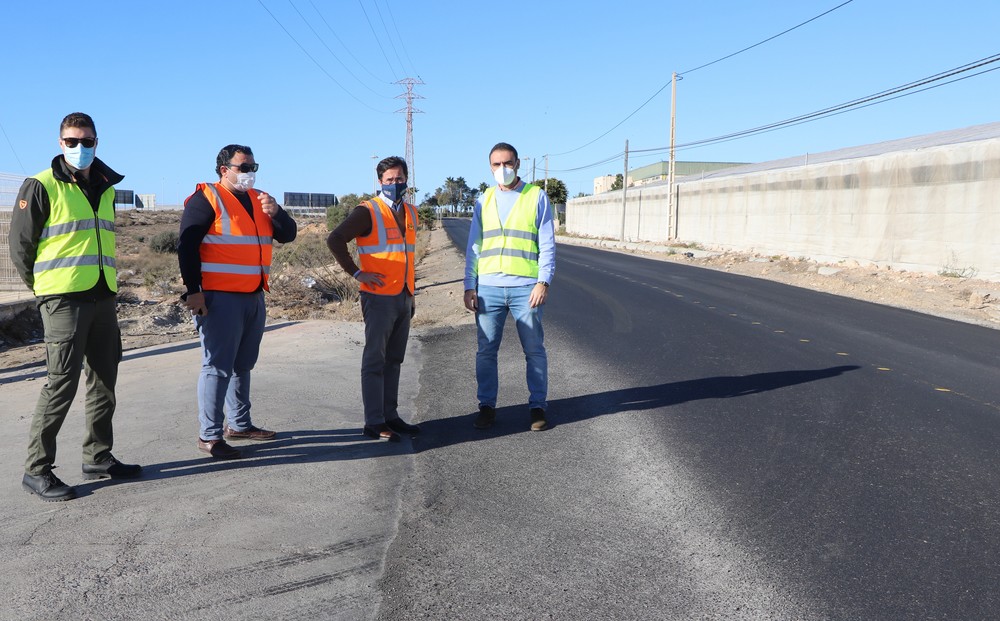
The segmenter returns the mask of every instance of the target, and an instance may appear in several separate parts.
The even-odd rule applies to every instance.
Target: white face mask
[[[504,186],[510,186],[516,178],[516,172],[514,168],[511,168],[502,166],[497,168],[493,171],[494,177],[497,183]]]
[[[255,181],[255,172],[251,172],[247,173],[237,173],[237,180],[233,184],[234,188],[241,192],[245,192],[253,188]]]

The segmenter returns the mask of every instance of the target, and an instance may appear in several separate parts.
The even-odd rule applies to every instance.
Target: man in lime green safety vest
[[[517,174],[520,164],[516,149],[508,143],[499,143],[490,151],[489,160],[497,185],[486,190],[475,205],[467,247],[464,303],[467,309],[476,313],[478,344],[476,367],[479,413],[474,423],[475,428],[486,429],[494,424],[498,389],[497,356],[507,315],[513,315],[526,361],[529,401],[530,431],[546,430],[547,361],[542,324],[542,316],[555,266],[555,245],[553,211],[546,193],[539,187],[522,181]]]
[[[56,438],[76,394],[84,362],[87,370],[86,433],[84,437],[82,475],[84,479],[140,477],[141,466],[120,463],[112,454],[113,438],[112,418],[116,408],[115,387],[122,346],[116,311],[116,293],[114,185],[124,178],[96,158],[97,133],[91,116],[77,112],[66,116],[61,123],[59,142],[62,152],[52,160],[51,167],[25,180],[18,194],[12,217],[9,245],[11,258],[23,281],[34,291],[43,323],[46,347],[47,383],[43,386],[31,423],[28,452],[22,484],[23,488],[49,502],[76,498],[75,490],[52,474],[56,455]]]

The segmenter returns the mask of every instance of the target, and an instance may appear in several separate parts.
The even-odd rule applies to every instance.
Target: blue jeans
[[[265,325],[266,313],[263,292],[249,293],[236,293],[217,291],[204,291],[208,314],[194,317],[202,347],[202,365],[198,385],[200,438],[204,440],[217,440],[223,438],[223,423],[228,409],[229,428],[241,432],[252,426],[250,411],[250,372],[256,364]]]
[[[498,388],[497,357],[508,312],[513,316],[526,362],[526,375],[530,408],[545,408],[547,395],[547,357],[544,345],[542,318],[544,305],[531,308],[528,300],[534,285],[514,287],[497,287],[480,285],[477,291],[478,300],[477,321],[478,350],[476,359],[477,395],[480,406],[496,407]]]

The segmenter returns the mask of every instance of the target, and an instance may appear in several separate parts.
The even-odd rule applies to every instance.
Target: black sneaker
[[[387,420],[385,424],[390,429],[400,434],[417,435],[420,431],[420,427],[417,425],[407,423],[399,418]]]
[[[22,487],[27,491],[39,496],[42,500],[51,502],[58,501],[66,501],[76,498],[76,492],[74,488],[65,484],[50,471],[38,475],[32,475],[25,473],[22,480]]]
[[[82,464],[83,479],[87,480],[106,479],[130,479],[140,477],[142,469],[140,465],[126,464],[120,462],[112,456],[100,464]]]
[[[541,408],[531,408],[530,413],[531,422],[530,429],[532,431],[538,431],[545,430],[548,426],[545,416],[545,411]]]
[[[495,409],[491,406],[481,405],[479,409],[479,413],[474,422],[474,427],[478,429],[487,429],[493,426],[496,415]]]

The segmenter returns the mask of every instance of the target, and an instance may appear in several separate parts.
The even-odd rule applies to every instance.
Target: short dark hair
[[[71,127],[74,128],[89,128],[93,130],[96,137],[96,127],[92,118],[87,114],[80,112],[73,112],[63,118],[60,127],[60,136],[64,129]]]
[[[516,149],[511,144],[503,142],[499,142],[490,150],[489,157],[494,152],[502,150],[512,152],[516,161],[518,158],[518,153]]]
[[[408,180],[408,169],[406,161],[404,159],[397,156],[390,156],[380,161],[376,168],[377,175],[380,182],[384,172],[393,168],[401,168]]]
[[[230,144],[221,149],[217,157],[217,162],[215,171],[221,180],[222,175],[218,170],[224,165],[228,166],[233,157],[238,153],[242,153],[248,156],[253,156],[253,152],[249,146],[234,144]]]

